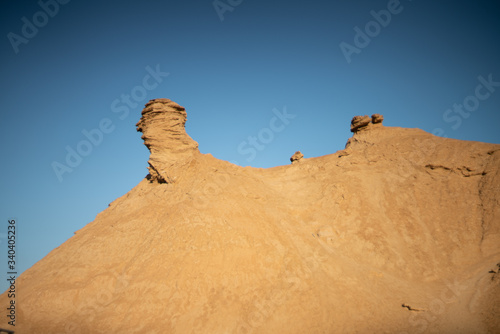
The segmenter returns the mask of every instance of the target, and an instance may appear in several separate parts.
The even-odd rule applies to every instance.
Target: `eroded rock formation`
[[[384,117],[382,115],[378,114],[373,114],[372,117],[372,123],[374,124],[378,124],[383,122]]]
[[[497,333],[500,325],[500,246],[500,145],[440,138],[421,130],[382,126],[380,115],[354,117],[351,127],[354,133],[345,150],[321,157],[303,159],[298,163],[266,169],[238,166],[198,152],[197,144],[185,132],[186,111],[177,104],[165,98],[148,102],[137,127],[150,151],[150,175],[125,195],[117,199],[92,222],[16,279],[17,333],[218,333],[312,333]],[[0,296],[0,306],[6,311],[11,298],[5,293]],[[9,328],[7,317],[1,316],[0,328]]]
[[[381,126],[383,121],[383,116],[379,114],[374,114],[370,117],[366,115],[364,116],[355,116],[351,121],[351,132],[356,133],[356,132],[366,130],[374,126]]]
[[[290,159],[291,163],[293,164],[299,162],[302,158],[303,160],[304,155],[299,151],[296,151],[294,155],[293,154],[291,158]]]
[[[371,123],[371,119],[369,116],[365,115],[366,116],[354,116],[352,120],[351,121],[351,132],[355,132],[359,130],[360,128],[365,127],[369,124]]]
[[[142,116],[139,122],[136,124],[137,130],[143,133],[142,138],[145,144],[151,153],[149,161],[149,180],[161,183],[170,183],[175,181],[174,170],[185,165],[199,153],[198,147],[198,143],[191,138],[185,131],[185,125],[187,118],[185,108],[168,99],[156,99],[148,102],[142,112]]]

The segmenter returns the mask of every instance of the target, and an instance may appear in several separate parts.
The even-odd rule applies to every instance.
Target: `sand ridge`
[[[168,98],[149,101],[137,125],[150,152],[149,175],[128,193],[113,202],[90,223],[20,276],[17,283],[20,290],[17,333],[412,333],[495,333],[499,330],[500,196],[500,145],[440,138],[421,130],[383,126],[381,114],[352,119],[353,136],[348,139],[345,149],[322,157],[294,159],[292,164],[265,169],[238,166],[199,152],[197,143],[185,133],[186,111]],[[2,305],[8,302],[5,292],[0,298]]]

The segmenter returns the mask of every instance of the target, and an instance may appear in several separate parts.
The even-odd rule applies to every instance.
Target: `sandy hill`
[[[185,133],[186,112],[182,107],[166,98],[148,102],[137,127],[151,153],[149,175],[127,194],[113,202],[89,224],[18,278],[17,315],[16,333],[425,333],[500,333],[500,145],[439,138],[421,130],[382,126],[381,115],[355,117],[350,125],[353,133],[344,150],[318,158],[302,158],[300,153],[294,155],[292,164],[268,169],[240,167],[199,152],[198,144]],[[9,305],[5,292],[0,298],[1,305]],[[8,328],[4,315],[0,327]]]

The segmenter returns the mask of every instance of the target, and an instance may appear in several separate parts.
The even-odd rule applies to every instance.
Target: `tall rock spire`
[[[152,182],[167,183],[171,183],[175,181],[175,176],[172,170],[184,165],[192,159],[195,155],[199,154],[198,143],[191,138],[185,131],[185,125],[187,118],[185,108],[168,99],[155,99],[148,102],[142,112],[142,116],[139,122],[136,124],[137,130],[143,133],[142,138],[145,144],[151,152],[149,160],[149,173],[148,177]]]

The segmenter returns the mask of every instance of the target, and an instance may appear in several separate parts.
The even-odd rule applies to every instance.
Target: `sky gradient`
[[[289,163],[290,156],[300,149],[306,158],[330,154],[342,149],[350,135],[349,126],[352,116],[379,113],[384,114],[384,125],[416,128],[457,139],[500,143],[500,19],[500,1],[430,1],[418,0],[386,1],[322,1],[304,2],[249,0],[191,1],[19,1],[7,0],[0,3],[1,29],[1,109],[0,222],[0,273],[7,273],[7,219],[17,218],[17,270],[22,273],[92,220],[115,199],[125,194],[146,176],[149,153],[135,128],[144,104],[153,98],[169,98],[185,107],[188,115],[187,133],[200,144],[200,151],[240,165],[266,168]],[[66,159],[71,150],[86,154],[77,158]],[[2,280],[0,286],[3,292],[8,286]]]

